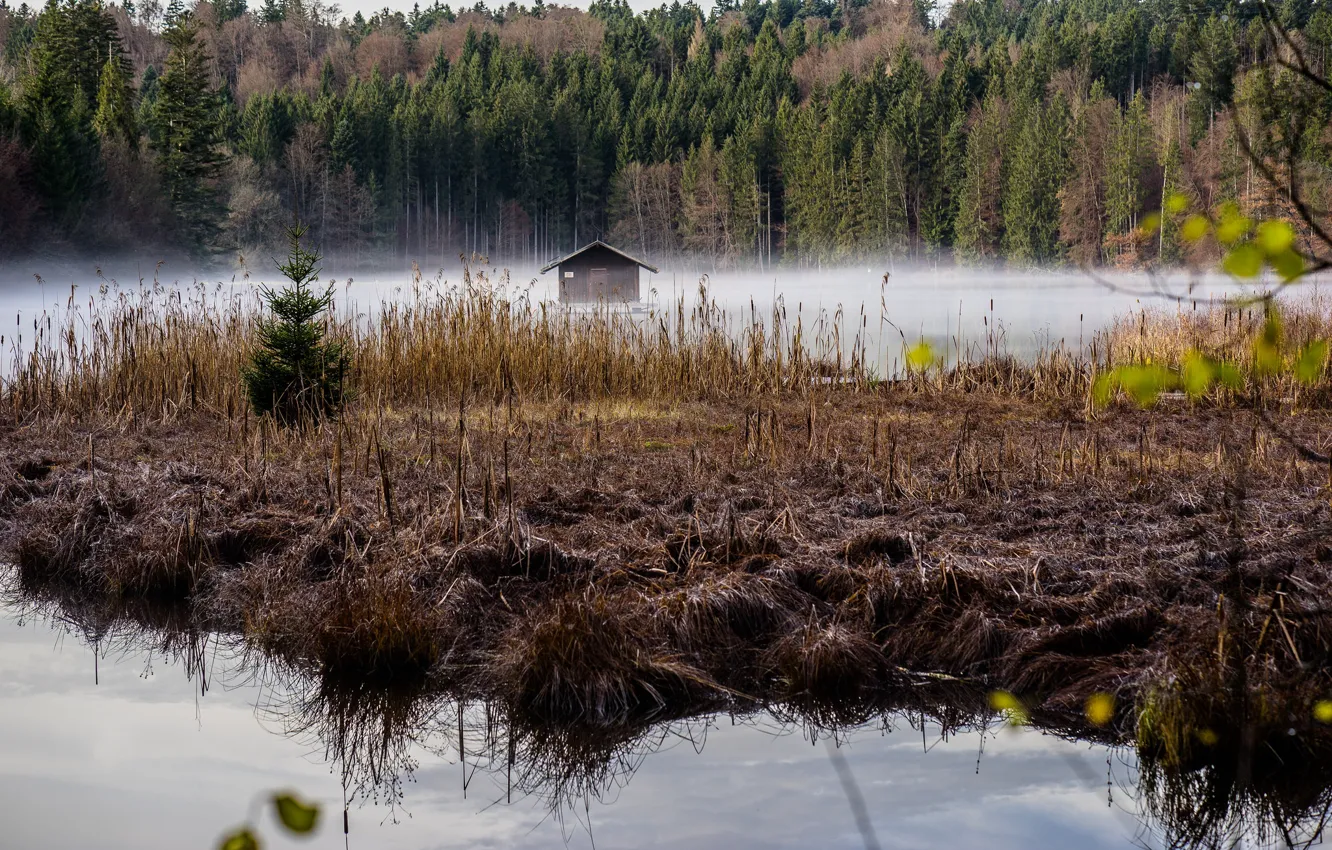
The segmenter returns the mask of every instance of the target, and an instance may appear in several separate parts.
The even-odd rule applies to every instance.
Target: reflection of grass
[[[726,714],[717,716],[707,703],[673,704],[660,714],[606,725],[579,720],[556,723],[460,684],[423,676],[380,681],[337,675],[317,664],[279,661],[260,655],[226,652],[215,672],[233,682],[254,681],[265,695],[259,710],[290,735],[323,749],[352,792],[369,802],[395,807],[403,799],[422,752],[465,762],[464,781],[469,783],[477,772],[490,773],[509,801],[528,795],[545,803],[558,818],[591,800],[611,800],[653,752],[681,739],[700,749],[713,722],[757,725],[770,733],[842,738],[863,725],[928,727],[947,737],[993,729],[1009,706],[978,684],[943,676],[901,676],[900,685],[849,699],[754,702],[734,694],[725,697]],[[1163,712],[1184,712],[1186,706],[1156,695],[1143,701],[1140,724],[1138,803],[1144,827],[1168,847],[1232,847],[1237,839],[1273,845],[1290,837],[1295,847],[1313,837],[1332,806],[1332,729],[1302,727],[1299,735],[1262,736],[1261,729],[1222,725],[1211,744],[1189,748],[1184,758],[1169,757],[1151,727],[1164,724]],[[55,618],[83,640],[128,652],[151,651],[199,676],[197,636],[178,615],[144,607],[113,610],[68,597],[24,595],[11,588],[10,606],[26,605],[25,617]],[[1133,742],[1115,728],[1092,723],[1079,712],[1024,708],[1024,724],[1065,737],[1081,737],[1113,746]]]
[[[1218,741],[1205,758],[1198,759],[1185,768],[1174,767],[1148,753],[1139,762],[1139,803],[1146,829],[1157,835],[1161,846],[1182,848],[1256,846],[1304,847],[1320,844],[1332,807],[1332,769],[1326,748],[1313,753],[1297,745],[1282,746],[1280,741],[1245,747]]]

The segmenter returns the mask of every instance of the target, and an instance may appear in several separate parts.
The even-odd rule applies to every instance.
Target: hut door
[[[609,294],[606,290],[608,279],[607,269],[603,268],[593,268],[589,270],[589,296],[591,300],[598,300],[604,298]]]

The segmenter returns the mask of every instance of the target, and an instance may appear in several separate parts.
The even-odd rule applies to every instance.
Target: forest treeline
[[[1184,195],[1197,210],[1232,202],[1254,217],[1291,217],[1292,196],[1323,210],[1332,191],[1332,96],[1270,59],[1294,50],[1319,74],[1332,41],[1332,13],[1314,0],[1281,0],[1277,6],[1221,0],[959,0],[942,12],[923,0],[724,0],[708,12],[678,2],[636,15],[622,0],[596,0],[588,11],[544,5],[458,11],[443,5],[348,18],[318,0],[217,0],[163,7],[158,0],[51,0],[42,10],[0,2],[0,255],[157,249],[225,259],[267,251],[296,214],[324,253],[352,261],[416,260],[429,267],[472,252],[500,262],[541,262],[597,237],[656,260],[695,262],[702,267],[824,264],[882,257],[1132,265],[1179,262],[1209,246],[1182,243],[1174,220],[1148,227],[1167,196]]]

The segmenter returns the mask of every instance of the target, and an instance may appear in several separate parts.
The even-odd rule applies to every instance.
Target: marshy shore
[[[1277,741],[1283,752],[1329,749],[1313,707],[1330,693],[1326,598],[1332,586],[1329,472],[1291,444],[1320,447],[1330,424],[1319,387],[1166,399],[1149,409],[1088,403],[1097,364],[1057,351],[1025,365],[994,355],[895,383],[874,380],[849,339],[835,358],[776,320],[737,336],[704,310],[659,327],[606,314],[564,318],[476,293],[435,297],[429,308],[383,312],[372,327],[334,326],[353,346],[357,397],[340,418],[293,431],[247,413],[236,376],[250,316],[239,306],[227,312],[113,310],[90,323],[92,335],[32,354],[7,388],[0,424],[0,552],[25,594],[70,600],[152,600],[173,605],[193,627],[237,635],[248,646],[320,674],[361,681],[417,680],[502,702],[517,715],[600,727],[756,700],[845,712],[926,681],[1015,693],[1028,711],[1085,726],[1088,697],[1110,694],[1116,711],[1101,722],[1180,762],[1224,741]]]

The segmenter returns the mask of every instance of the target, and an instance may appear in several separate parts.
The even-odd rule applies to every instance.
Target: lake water
[[[9,609],[0,614],[0,816],[4,824],[0,846],[20,848],[211,848],[225,829],[245,819],[251,801],[264,792],[289,787],[325,807],[319,834],[298,846],[379,848],[546,847],[761,848],[866,848],[825,734],[814,744],[804,727],[766,714],[734,719],[724,715],[665,724],[617,751],[617,759],[588,771],[556,762],[536,769],[530,759],[509,770],[503,753],[485,752],[482,709],[467,709],[465,760],[458,758],[456,707],[421,713],[402,728],[411,740],[394,742],[391,773],[402,779],[396,801],[357,800],[350,803],[348,836],[342,835],[343,764],[326,753],[327,738],[312,729],[300,709],[303,685],[266,682],[223,645],[203,648],[206,688],[177,661],[131,640],[113,640],[94,651],[83,633]],[[1000,725],[943,737],[938,726],[895,715],[842,733],[839,753],[862,798],[878,847],[1097,848],[1158,847],[1158,829],[1139,803],[1132,753]],[[572,779],[575,791],[559,792],[559,776]],[[415,764],[409,775],[398,770],[405,757]],[[279,838],[271,823],[262,822],[266,835]]]

